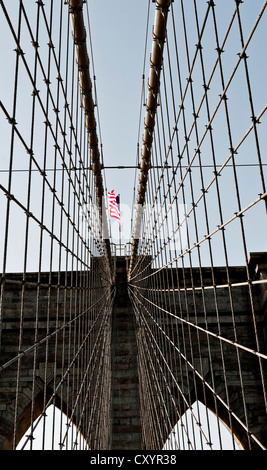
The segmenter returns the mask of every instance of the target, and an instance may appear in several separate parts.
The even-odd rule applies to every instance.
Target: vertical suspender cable
[[[94,176],[96,192],[96,199],[100,216],[106,253],[108,259],[111,279],[113,270],[111,259],[111,255],[110,242],[108,236],[108,225],[105,208],[103,210],[104,194],[104,188],[101,170],[101,157],[98,144],[97,127],[94,110],[95,106],[93,99],[92,86],[89,69],[89,60],[86,41],[86,31],[84,23],[83,10],[83,0],[69,0],[69,10],[72,22],[73,36],[76,52],[77,63],[79,72],[79,79],[83,105],[85,116],[85,122],[88,133],[88,140],[91,156],[91,163]]]
[[[163,53],[166,32],[167,18],[171,0],[156,0],[155,21],[153,31],[153,43],[150,64],[150,73],[148,81],[148,91],[146,105],[146,113],[144,125],[143,144],[141,156],[142,156],[140,167],[139,182],[137,190],[137,195],[135,219],[131,257],[129,269],[129,275],[131,273],[137,253],[141,220],[142,216],[142,208],[145,201],[148,174],[150,166],[151,153],[155,123],[155,118],[157,107],[157,102],[160,85],[160,77],[162,65]]]

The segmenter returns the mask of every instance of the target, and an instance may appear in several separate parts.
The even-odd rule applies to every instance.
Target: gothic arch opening
[[[33,426],[34,428],[33,439],[30,437],[31,433],[31,427],[27,429],[27,430],[17,446],[16,450],[78,450],[76,449],[84,450],[88,450],[88,445],[81,434],[78,429],[62,411],[54,405],[50,405],[47,409],[45,415],[40,415],[35,421]]]
[[[237,436],[232,433],[225,423],[200,401],[196,401],[193,405],[191,410],[189,409],[185,412],[178,422],[174,427],[169,435],[164,447],[164,450],[243,450],[242,446],[238,440]]]

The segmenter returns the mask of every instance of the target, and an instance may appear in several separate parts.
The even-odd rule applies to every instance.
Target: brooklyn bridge
[[[0,450],[9,450],[203,450],[267,450],[267,224],[266,159],[267,139],[267,65],[265,55],[267,40],[267,0],[141,0],[133,2],[94,0],[0,0],[1,69],[0,74],[0,395]]]

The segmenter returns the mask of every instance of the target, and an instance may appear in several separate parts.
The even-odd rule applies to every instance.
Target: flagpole
[[[108,192],[109,208],[110,216],[115,218],[118,219],[119,223],[119,247],[120,245],[119,251],[121,257],[121,225],[120,208],[119,210],[120,204],[120,195],[115,196],[114,190],[110,191],[112,192]],[[118,245],[116,244],[115,244],[116,246]]]
[[[121,257],[121,220],[119,220],[119,251]],[[118,194],[118,207],[120,213],[120,194]]]
[[[121,224],[119,220],[119,238],[120,252],[120,257],[121,255]]]

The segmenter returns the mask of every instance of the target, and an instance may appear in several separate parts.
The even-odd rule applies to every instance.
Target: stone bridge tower
[[[189,396],[194,394],[196,378],[197,382],[198,398],[202,397],[226,425],[233,428],[237,440],[244,449],[257,447],[258,440],[265,446],[267,442],[267,423],[264,396],[262,392],[262,373],[266,379],[266,369],[260,370],[258,356],[247,353],[246,348],[255,348],[254,337],[251,333],[254,326],[248,307],[249,303],[247,291],[242,284],[236,289],[234,298],[238,336],[246,347],[239,351],[239,359],[242,364],[243,389],[241,389],[236,368],[238,363],[233,353],[234,337],[228,334],[231,323],[229,305],[223,289],[219,293],[221,335],[229,337],[229,343],[222,345],[218,340],[214,318],[216,314],[212,300],[205,319],[201,299],[201,292],[195,296],[198,312],[198,340],[196,336],[186,343],[188,351],[182,353],[190,357],[190,344],[202,344],[200,358],[195,350],[194,374],[186,366],[186,362],[179,361],[177,347],[173,349],[165,359],[170,368],[170,378],[188,383],[186,402]],[[68,330],[61,330],[63,311],[53,311],[53,305],[59,305],[50,289],[50,322],[58,322],[57,342],[51,341],[48,349],[40,347],[38,350],[34,394],[32,390],[32,359],[35,341],[34,315],[36,300],[35,293],[34,272],[25,292],[24,307],[24,351],[20,352],[20,366],[18,370],[18,361],[11,362],[17,350],[19,323],[20,290],[17,283],[18,275],[7,276],[15,282],[6,285],[2,334],[0,380],[0,449],[11,449],[13,444],[14,424],[14,409],[18,407],[16,427],[19,440],[28,429],[34,400],[35,419],[42,413],[44,401],[49,401],[68,366],[67,361],[69,354]],[[92,425],[88,443],[92,449],[97,448],[96,440],[100,433],[110,433],[105,438],[101,436],[101,442],[113,450],[144,449],[143,433],[148,432],[145,412],[141,414],[143,394],[147,393],[139,360],[139,351],[144,333],[139,311],[134,311],[128,295],[127,282],[127,260],[122,257],[116,259],[116,293],[111,318],[111,343],[107,352],[111,358],[106,363],[107,376],[111,373],[111,403],[103,404],[105,413],[110,409],[111,420],[110,427],[100,430],[95,428],[93,421],[96,410],[92,402]],[[54,393],[53,399],[55,404],[61,407],[74,423],[79,422],[78,415],[72,412],[68,400],[67,387],[74,389],[79,371],[77,367],[74,373],[65,375],[66,387],[59,388],[60,393]],[[267,290],[255,288],[257,328],[260,333],[261,351],[265,351],[266,339],[266,310]],[[253,254],[250,264],[254,279],[267,278],[266,256]],[[38,334],[44,336],[47,314],[47,291],[43,287],[39,297],[40,310]],[[169,433],[177,420],[172,403],[166,395],[165,405],[169,410],[169,426],[164,428],[164,439],[168,438]],[[161,326],[171,321],[175,327],[173,341],[175,345],[181,344],[182,331],[173,320],[162,314]],[[210,350],[206,346],[204,326],[207,319],[211,333]],[[232,268],[232,274],[237,284],[244,274],[243,268]],[[242,406],[242,392],[246,395],[248,414],[245,418]],[[216,274],[221,285],[225,282],[223,271],[217,267]],[[249,425],[250,437],[242,424],[246,418]],[[96,385],[98,378],[94,376],[91,385],[91,392]],[[213,387],[218,392],[218,400],[214,401]],[[227,393],[231,412],[223,405],[227,400]],[[223,376],[227,376],[228,390],[225,389]],[[221,346],[224,351],[224,363],[221,358]],[[76,341],[82,343],[77,331]],[[196,287],[198,273],[194,273]],[[210,354],[212,354],[212,372],[211,367]],[[187,298],[189,305],[193,299]],[[172,379],[169,387],[173,387]],[[228,422],[231,415],[232,423]],[[19,393],[15,394],[18,386]],[[192,321],[194,313],[192,309]]]

